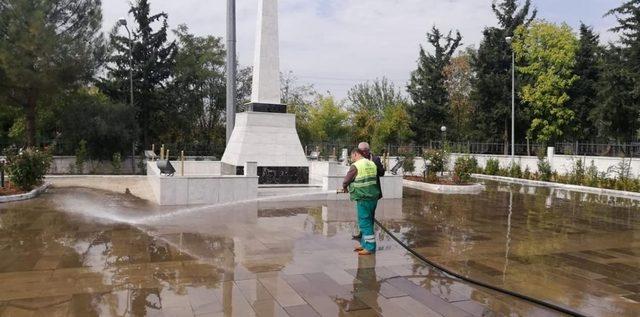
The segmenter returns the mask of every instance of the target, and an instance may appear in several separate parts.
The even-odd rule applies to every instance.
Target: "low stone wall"
[[[317,161],[312,161],[310,164],[310,185],[322,186],[323,190],[328,191],[335,191],[340,188],[342,188],[342,183],[349,169],[350,168],[337,162]],[[401,199],[403,195],[403,191],[402,176],[390,175],[388,172],[387,176],[381,177],[381,187],[384,199]]]
[[[403,180],[404,186],[411,188],[425,191],[433,193],[446,194],[478,194],[485,190],[485,186],[481,184],[463,185],[451,185],[433,184],[427,183],[408,180]]]
[[[640,193],[591,187],[585,186],[566,184],[551,182],[539,181],[515,178],[508,177],[477,174],[473,174],[473,178],[498,181],[529,186],[544,187],[562,189],[569,191],[600,195],[604,195],[613,197],[631,199],[636,200],[640,200]]]
[[[76,164],[76,156],[54,156],[52,162],[51,166],[47,174],[50,175],[59,175],[78,174],[75,166]],[[113,167],[111,161],[99,161],[89,160],[84,163],[83,172],[84,175],[110,175],[114,174]],[[138,165],[141,158],[137,157],[132,160],[130,156],[122,159],[120,174],[125,175],[131,175],[138,174],[141,172]],[[215,163],[215,157],[203,157],[189,156],[185,158],[187,162]],[[227,167],[223,166],[222,170],[228,172],[230,171]],[[0,159],[5,159],[5,156],[0,156]],[[233,173],[235,173],[235,169],[233,169]],[[73,166],[74,170],[71,169]]]
[[[147,162],[147,179],[155,197],[155,201],[160,205],[174,206],[179,205],[210,205],[244,201],[257,198],[258,194],[258,179],[256,166],[245,167],[245,170],[248,175],[241,176],[229,175],[189,175],[185,172],[185,176],[162,176],[157,166],[156,162]],[[194,168],[198,165],[205,170],[210,171],[216,171],[218,166],[223,166],[215,162],[207,162],[207,164],[194,164],[190,167]],[[180,174],[180,166],[181,162],[172,161],[171,163],[177,171],[176,175]]]
[[[42,193],[46,191],[50,186],[50,184],[49,183],[45,183],[39,187],[34,189],[30,192],[21,194],[5,196],[0,196],[0,203],[5,203],[32,199],[38,196]]]

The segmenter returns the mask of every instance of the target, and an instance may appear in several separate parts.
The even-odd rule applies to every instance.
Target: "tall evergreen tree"
[[[103,41],[100,31],[102,18],[100,0],[1,0],[0,5],[0,89],[2,97],[7,104],[22,108],[24,114],[25,140],[28,146],[36,145],[37,118],[38,110],[49,105],[54,95],[91,80],[101,60]]]
[[[601,74],[603,59],[603,49],[599,43],[599,35],[595,33],[592,28],[582,23],[580,27],[580,35],[578,51],[576,53],[576,64],[574,68],[574,73],[579,77],[568,93],[570,98],[569,107],[575,114],[576,128],[571,137],[577,141],[584,140],[592,140],[596,132],[595,124],[589,116],[598,103],[598,84]]]
[[[418,63],[418,68],[412,72],[408,87],[408,91],[413,102],[409,109],[411,117],[411,127],[415,134],[415,142],[419,144],[426,144],[429,140],[440,139],[440,127],[448,123],[449,104],[444,71],[449,64],[454,53],[461,44],[462,37],[458,31],[454,37],[450,31],[446,36],[435,27],[427,35],[427,40],[433,47],[433,53],[425,51],[424,46],[420,48]]]
[[[168,42],[167,36],[168,22],[167,24],[168,15],[163,12],[151,15],[149,0],[137,0],[132,6],[129,12],[133,15],[137,27],[132,30],[132,44],[127,35],[120,35],[117,25],[109,38],[113,52],[109,58],[108,77],[102,87],[109,96],[122,102],[129,103],[129,73],[130,69],[129,50],[132,45],[132,62],[134,89],[134,98],[138,123],[141,129],[143,147],[149,146],[152,138],[158,136],[164,128],[162,122],[167,120],[165,116],[170,106],[165,94],[167,83],[172,75],[177,49],[176,42]],[[159,29],[154,32],[153,24],[160,24]]]
[[[608,59],[606,79],[616,80],[608,85],[618,85],[618,87],[607,87],[608,92],[603,91],[603,107],[610,108],[612,112],[618,112],[622,115],[631,115],[635,120],[626,124],[628,128],[615,134],[618,139],[622,137],[628,140],[636,137],[638,126],[638,117],[640,113],[640,0],[628,0],[618,7],[609,11],[607,15],[615,17],[619,25],[610,30],[620,33],[620,47],[610,49],[611,54]],[[602,126],[610,126],[616,130],[621,128],[614,125],[613,121],[601,120]],[[618,93],[613,96],[608,93]],[[626,90],[620,90],[623,86]],[[598,112],[603,114],[604,110]]]
[[[476,137],[481,140],[493,141],[502,136],[506,151],[510,133],[511,119],[511,48],[504,38],[514,35],[514,31],[521,25],[528,25],[537,16],[537,10],[531,8],[531,0],[525,0],[523,5],[519,6],[517,0],[501,0],[492,4],[492,9],[498,20],[499,27],[487,27],[483,32],[483,39],[475,56],[472,61],[475,78],[473,84],[474,88],[471,99],[476,106]],[[517,107],[516,112],[517,136],[521,141],[526,132],[528,124],[522,110]],[[517,79],[517,87],[521,80]],[[517,106],[520,100],[515,100]]]
[[[629,68],[625,65],[624,49],[610,45],[605,54],[603,70],[601,74],[601,78],[598,84],[598,105],[591,111],[590,118],[598,132],[598,138],[609,142],[613,141],[624,142],[634,139],[638,126],[638,118],[640,111],[637,98],[633,96],[634,84],[634,79],[637,75],[631,72]]]

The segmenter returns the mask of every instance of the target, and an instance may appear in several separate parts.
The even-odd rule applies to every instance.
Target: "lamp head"
[[[507,43],[507,44],[511,44],[513,40],[514,39],[510,36],[508,37],[506,37],[505,40]]]
[[[127,26],[127,20],[125,19],[119,19],[118,21],[118,25],[123,26]]]
[[[443,132],[443,133],[447,131],[447,127],[446,126],[442,126],[441,128],[441,132]]]

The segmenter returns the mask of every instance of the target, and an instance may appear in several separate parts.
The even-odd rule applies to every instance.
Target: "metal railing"
[[[434,141],[424,145],[386,145],[380,154],[387,153],[392,156],[400,156],[408,154],[412,154],[416,156],[421,156],[426,150],[433,149],[445,149],[450,152],[477,155],[511,155],[511,147],[509,143],[491,142],[450,142]],[[621,157],[636,157],[640,158],[640,142],[623,143],[617,144],[578,142],[565,142],[552,145],[555,149],[555,153],[561,155],[594,156]],[[309,144],[305,146],[308,156],[312,152],[319,151],[322,157],[327,157],[333,154],[333,149],[335,149],[336,155],[339,156],[343,148],[351,149],[357,144],[327,143],[319,143],[317,144]],[[547,152],[547,146],[536,143],[530,143],[526,144],[515,144],[515,155],[520,156],[545,156]]]

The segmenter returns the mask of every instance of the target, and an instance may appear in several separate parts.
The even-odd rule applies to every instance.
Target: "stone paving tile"
[[[288,315],[292,317],[320,317],[320,316],[312,307],[307,304],[303,304],[305,305],[292,306],[286,307],[284,308]]]
[[[256,316],[261,317],[287,317],[289,316],[280,304],[276,300],[270,299],[272,300],[264,300],[258,301],[253,303],[253,307],[256,313]]]

